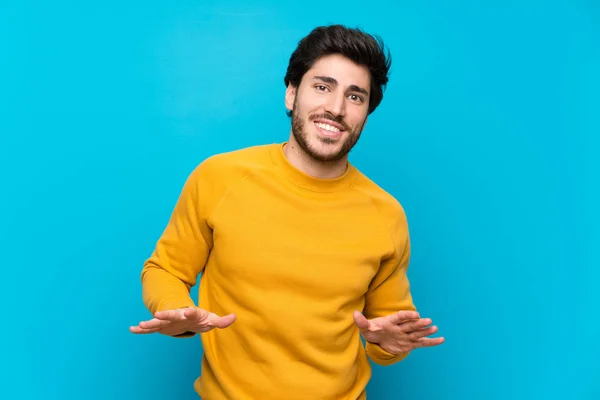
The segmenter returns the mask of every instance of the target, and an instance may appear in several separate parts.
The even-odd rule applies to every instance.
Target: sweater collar
[[[350,187],[356,178],[357,169],[352,164],[348,163],[348,166],[344,174],[336,178],[326,179],[318,178],[308,175],[291,164],[285,155],[284,148],[287,142],[271,145],[270,152],[270,157],[276,168],[284,177],[296,185],[311,191],[324,192],[331,192]]]

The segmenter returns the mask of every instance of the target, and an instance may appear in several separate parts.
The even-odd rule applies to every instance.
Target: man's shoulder
[[[406,224],[406,213],[403,205],[396,197],[373,180],[360,171],[358,171],[356,179],[354,183],[354,189],[362,193],[370,198],[373,204],[381,215],[391,224]]]
[[[261,144],[218,153],[210,156],[199,163],[195,169],[194,174],[205,179],[212,179],[216,178],[221,179],[236,178],[242,176],[246,176],[256,170],[262,168],[269,168],[270,159],[270,151],[276,144]]]
[[[275,144],[261,144],[218,153],[208,157],[199,164],[199,167],[216,168],[233,168],[241,166],[251,167],[254,166],[264,165],[270,161],[269,153]]]
[[[196,165],[189,175],[185,186],[189,188],[189,193],[201,193],[203,201],[209,203],[209,208],[213,207],[226,192],[237,184],[242,182],[257,170],[269,168],[270,150],[276,145],[258,145],[249,147],[218,153],[208,157]]]

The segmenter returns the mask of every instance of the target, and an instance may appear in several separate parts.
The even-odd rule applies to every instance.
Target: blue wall
[[[187,174],[209,154],[287,139],[289,128],[283,105],[283,77],[289,55],[300,37],[319,24],[343,22],[383,35],[394,55],[393,75],[382,106],[375,112],[353,157],[354,163],[403,202],[412,226],[414,254],[410,271],[415,299],[423,315],[432,317],[447,340],[442,347],[417,351],[400,365],[376,369],[369,391],[372,399],[600,399],[600,386],[598,221],[600,105],[600,7],[596,1],[381,2],[341,1],[303,3],[187,1],[89,4],[78,2],[3,2],[0,6],[0,224],[2,307],[0,397],[4,399],[195,399],[191,384],[199,372],[200,342],[129,334],[128,326],[149,317],[141,302],[139,272],[164,226]]]

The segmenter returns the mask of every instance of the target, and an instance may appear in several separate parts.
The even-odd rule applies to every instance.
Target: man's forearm
[[[143,300],[145,305],[152,314],[158,311],[170,309],[174,309],[191,306],[196,306],[190,295],[190,288],[187,284],[165,270],[159,267],[150,265],[146,265],[142,273],[142,284]]]

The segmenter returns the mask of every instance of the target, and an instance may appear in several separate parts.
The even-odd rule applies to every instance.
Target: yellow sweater
[[[282,143],[252,147],[214,156],[201,163],[189,176],[167,226],[142,271],[143,299],[150,312],[196,305],[188,292],[201,275],[198,306],[220,315],[235,313],[238,319],[230,327],[201,334],[203,346],[202,373],[193,386],[203,400],[344,400],[365,399],[365,387],[372,375],[367,355],[377,364],[388,365],[403,359],[407,354],[393,356],[374,343],[363,343],[353,320],[353,310],[363,311],[367,318],[383,316],[402,310],[414,310],[406,273],[410,250],[407,220],[400,204],[351,165],[342,177],[328,180],[315,179],[294,168],[285,157]]]

